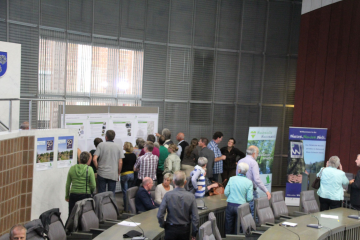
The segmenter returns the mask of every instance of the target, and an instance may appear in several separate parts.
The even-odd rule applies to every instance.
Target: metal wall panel
[[[66,29],[67,25],[68,2],[67,0],[42,0],[41,3],[41,25],[51,27]]]
[[[146,4],[145,6],[146,1],[142,0],[121,0],[121,14],[120,12],[121,20],[121,37],[127,38],[138,39],[144,39],[145,19],[145,14]]]
[[[257,103],[260,101],[261,93],[261,84],[263,69],[263,56],[261,55],[250,54],[246,53],[242,53],[241,56],[240,71],[239,75],[238,96],[237,101],[240,103]]]
[[[143,98],[158,99],[165,99],[166,70],[167,48],[166,46],[146,44],[144,54],[144,71],[143,69],[144,74],[143,89],[142,94]]]
[[[259,0],[245,0],[244,3],[244,10],[242,34],[242,41],[241,48],[242,50],[259,52],[263,52],[264,48],[266,27],[267,13],[267,1]]]
[[[190,71],[191,73],[190,66],[190,49],[186,48],[174,47],[169,47],[168,56],[169,61],[168,66],[168,76],[166,82],[166,90],[165,97],[166,99],[181,100],[189,100],[189,89]]]
[[[10,0],[9,3],[9,19],[12,20],[24,22],[26,23],[37,24],[39,23],[39,0],[26,0],[28,1],[20,0]]]
[[[290,48],[289,50],[290,54],[298,54],[299,39],[300,33],[299,28],[300,30],[301,15],[301,11],[302,5],[300,4],[293,3],[293,7],[291,16],[292,16],[291,36],[290,37]]]
[[[212,101],[213,89],[213,81],[212,81],[214,74],[214,51],[210,50],[194,49],[193,54],[193,60],[194,64],[192,78],[191,96],[191,100],[208,101]]]
[[[163,127],[166,128],[170,129],[170,130],[172,134],[172,138],[175,142],[175,138],[178,132],[182,132],[186,135],[184,136],[189,136],[187,128],[188,128],[188,116],[189,118],[188,111],[188,105],[189,104],[185,103],[165,102],[164,120]]]
[[[7,41],[7,29],[6,22],[0,22],[0,41]]]
[[[95,1],[94,4],[94,28],[93,30],[95,34],[118,37],[120,26],[119,28],[120,18],[119,14],[120,6],[120,2],[117,0],[103,0],[99,1]]]
[[[284,95],[286,94],[285,90],[286,74],[286,69],[287,63],[286,58],[281,58],[267,57],[265,65],[265,71],[263,91],[263,103],[274,104],[284,104]]]
[[[91,0],[77,0],[75,1],[69,1],[69,29],[75,31],[87,33],[92,33],[93,17],[93,1]]]
[[[7,17],[7,0],[0,0],[0,19],[4,19],[4,21]]]
[[[156,107],[160,108],[159,109],[159,112],[158,133],[162,133],[161,132],[164,127],[163,125],[164,113],[164,102],[160,101],[161,102],[142,101],[142,102],[141,106]]]
[[[214,47],[215,40],[216,24],[217,4],[217,0],[197,0],[196,2],[195,23],[194,46],[210,47]]]
[[[198,139],[201,137],[205,137],[209,139],[209,141],[212,137],[211,131],[212,133],[211,125],[209,124],[211,121],[211,104],[192,103],[191,105],[190,103],[190,109],[189,130],[189,136],[187,136],[187,139],[197,138]]]
[[[236,141],[236,147],[240,149],[241,151],[245,152],[245,151],[247,147],[248,135],[249,127],[252,126],[259,126],[259,106],[243,106],[239,105],[237,106],[236,127],[235,139]]]
[[[287,98],[286,104],[294,105],[295,101],[295,93],[296,81],[297,63],[297,59],[289,59],[288,75],[287,84],[288,88],[287,91],[287,95],[286,100]]]
[[[234,103],[236,100],[237,77],[238,61],[238,53],[228,52],[218,52],[217,57],[216,77],[214,97],[215,101],[220,102],[227,102]]]
[[[291,18],[292,2],[275,2],[269,1],[269,20],[268,24],[267,45],[267,50],[266,48],[268,54],[279,54],[286,55],[288,51],[289,43],[289,37],[291,22]]]
[[[194,6],[194,0],[171,0],[170,25],[169,41],[170,43],[186,45],[191,45],[192,41],[193,12]]]
[[[234,126],[235,105],[215,104],[214,103],[213,122],[213,132],[211,132],[211,138],[213,133],[217,131],[221,131],[224,135],[223,140],[219,145],[219,147],[222,147],[227,145],[227,140],[232,137],[234,137],[233,128],[229,127],[230,126]]]
[[[169,11],[170,1],[166,0],[148,0],[147,11],[146,34],[146,40],[159,42],[166,43],[168,39],[168,33],[169,15]]]
[[[222,0],[221,2],[220,17],[219,30],[218,43],[217,47],[227,49],[239,49],[240,33],[242,6],[243,0],[235,0],[237,1],[229,0]]]

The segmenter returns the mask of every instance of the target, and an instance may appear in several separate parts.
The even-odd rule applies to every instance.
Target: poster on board
[[[73,150],[74,136],[61,136],[59,137],[58,138],[58,155],[57,168],[62,168],[71,167],[73,159]]]
[[[248,143],[247,147],[254,145],[259,148],[259,154],[256,160],[258,162],[260,174],[260,178],[269,192],[271,192],[272,172],[273,163],[274,159],[275,146],[277,133],[277,127],[249,127]],[[258,188],[257,190],[259,197],[266,196],[266,194]]]
[[[54,154],[54,137],[48,137],[44,138],[37,138],[37,149],[36,166],[36,170],[39,171],[47,170],[53,168]]]
[[[288,159],[287,176],[285,200],[285,204],[292,206],[299,206],[302,178],[303,173],[309,174],[312,173],[317,173],[324,165],[326,145],[327,129],[325,128],[315,128],[293,127],[289,127],[289,150]]]

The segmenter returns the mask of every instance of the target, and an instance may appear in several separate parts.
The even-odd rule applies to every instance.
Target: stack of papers
[[[138,223],[126,221],[121,221],[123,222],[118,223],[118,225],[129,226],[137,226],[141,224],[142,223]]]
[[[293,227],[297,226],[297,223],[285,222],[280,223],[285,226],[289,226]]]

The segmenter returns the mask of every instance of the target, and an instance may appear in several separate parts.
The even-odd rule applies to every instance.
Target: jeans
[[[251,213],[253,217],[254,217],[254,213],[255,207],[254,200],[257,199],[258,199],[258,194],[256,190],[254,190],[253,193],[253,200],[249,202]],[[256,219],[254,218],[255,221],[256,222],[258,222],[258,218],[256,216]]]
[[[115,198],[116,181],[108,179],[101,177],[98,173],[97,179],[98,177],[98,193],[106,192],[106,184],[108,188],[108,191],[112,191]]]
[[[228,203],[227,206],[225,216],[225,221],[226,219],[225,226],[225,233],[228,234],[237,234],[237,226],[238,218],[237,209],[240,205],[241,204]]]
[[[124,209],[127,210],[127,200],[126,191],[130,188],[134,186],[134,173],[130,173],[132,174],[126,174],[128,175],[121,176],[121,186],[123,194]]]
[[[173,225],[166,223],[165,226],[165,240],[188,240],[190,236],[190,225],[185,226]]]
[[[216,182],[218,182],[219,176],[219,174],[213,174],[212,180]]]

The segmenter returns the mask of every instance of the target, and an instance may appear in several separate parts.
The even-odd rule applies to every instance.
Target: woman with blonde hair
[[[155,199],[154,201],[159,204],[161,204],[162,200],[164,196],[168,191],[172,191],[173,189],[173,185],[172,187],[171,183],[173,179],[173,175],[170,173],[166,173],[164,176],[163,181],[164,182],[160,184],[156,187],[155,192]]]
[[[134,173],[133,169],[137,158],[135,154],[133,152],[133,146],[131,142],[125,142],[123,148],[125,152],[123,162],[121,173],[120,181],[123,194],[124,208],[126,207],[126,190],[134,186],[135,181],[134,177]]]
[[[170,173],[174,174],[175,171],[179,171],[180,169],[181,161],[178,155],[177,154],[178,148],[175,144],[171,144],[168,146],[168,150],[169,154],[165,161],[163,175],[167,174],[165,173]]]

